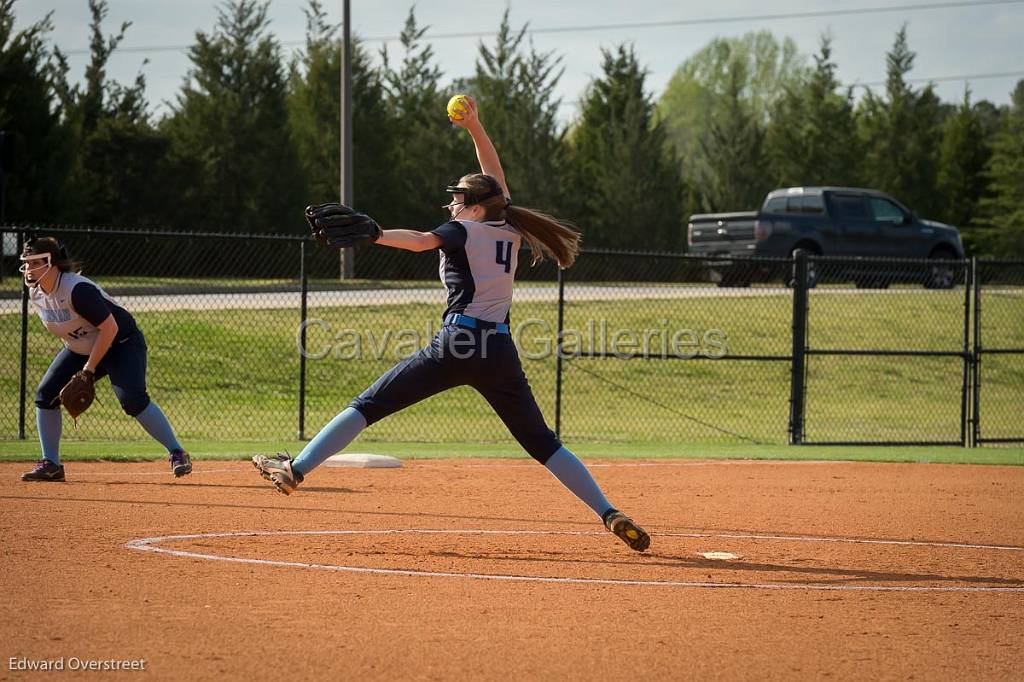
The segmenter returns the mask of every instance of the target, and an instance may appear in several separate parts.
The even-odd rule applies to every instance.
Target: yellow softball
[[[461,121],[464,114],[468,112],[469,108],[467,100],[467,95],[461,94],[457,94],[448,101],[447,108],[447,113],[450,118],[455,121]]]

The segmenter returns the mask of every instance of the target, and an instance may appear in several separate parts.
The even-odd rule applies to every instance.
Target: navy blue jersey
[[[452,220],[431,231],[441,238],[439,274],[448,291],[448,303],[444,316],[457,313],[496,323],[508,323],[512,299],[513,285],[521,239],[521,234],[503,220],[478,222],[462,220]]]

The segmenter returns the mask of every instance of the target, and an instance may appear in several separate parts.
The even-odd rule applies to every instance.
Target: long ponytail
[[[530,265],[535,265],[547,255],[553,258],[563,270],[572,266],[578,254],[581,235],[571,224],[560,220],[546,213],[533,209],[514,206],[507,206],[506,211],[507,219],[523,236],[530,247],[533,257]]]
[[[472,194],[486,198],[474,201],[486,209],[486,220],[506,219],[522,236],[532,251],[531,267],[541,261],[547,256],[553,258],[562,270],[571,267],[579,252],[579,244],[582,236],[572,224],[535,209],[514,206],[507,202],[497,181],[489,175],[474,173],[460,179],[459,186],[473,190]]]

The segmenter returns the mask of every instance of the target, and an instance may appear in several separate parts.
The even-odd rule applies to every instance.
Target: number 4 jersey
[[[445,316],[456,313],[496,323],[508,323],[513,293],[513,285],[521,239],[520,233],[504,221],[488,221],[480,222],[453,220],[433,230],[441,239],[439,274],[448,291],[448,303]]]
[[[138,330],[134,318],[99,287],[87,278],[73,272],[60,272],[54,288],[49,294],[44,293],[40,285],[29,289],[29,298],[47,330],[59,338],[70,351],[82,355],[89,355],[95,342],[98,326],[112,314],[118,325],[118,331],[114,341],[116,343],[134,334]]]

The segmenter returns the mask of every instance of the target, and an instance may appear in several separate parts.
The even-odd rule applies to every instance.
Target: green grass
[[[789,362],[689,360],[631,360],[567,359],[563,378],[562,433],[566,441],[599,447],[678,448],[678,443],[727,444],[753,441],[781,445],[787,441],[790,381]],[[134,311],[150,345],[149,388],[185,442],[277,441],[297,437],[299,360],[295,342],[300,312],[290,310]],[[815,440],[959,440],[962,362],[959,358],[814,357],[808,361],[807,439]],[[666,300],[598,300],[567,303],[564,326],[588,334],[591,320],[607,319],[610,330],[652,331],[652,352],[664,347],[663,330],[692,329],[700,346],[707,331],[720,329],[729,355],[789,355],[792,297],[785,289],[770,297],[751,292],[718,297],[712,289],[706,297]],[[963,293],[910,290],[855,295],[822,287],[811,295],[809,342],[815,348],[904,348],[957,351],[962,343]],[[428,400],[374,425],[361,442],[460,443],[501,444],[509,441],[505,427],[473,389],[462,387]],[[313,434],[394,362],[395,338],[390,339],[382,358],[309,360],[307,367],[306,437]],[[380,336],[385,330],[418,329],[425,340],[438,321],[438,305],[416,304],[340,307],[320,307],[313,293],[308,317],[325,321],[330,328],[309,328],[309,348],[335,344],[346,328]],[[990,438],[1020,435],[1019,406],[1024,396],[1024,356],[999,356],[983,366],[983,430]],[[121,413],[107,382],[100,383],[99,402],[74,427],[68,419],[63,432],[67,441],[147,441],[140,427]],[[17,435],[17,401],[20,318],[10,315],[0,317],[0,439]],[[991,294],[984,301],[991,346],[1024,348],[1023,297]],[[59,346],[34,316],[29,322],[29,436],[34,439],[31,393]],[[538,402],[550,422],[554,420],[555,360],[550,358],[523,362]],[[539,319],[552,334],[557,320],[555,303],[516,303],[513,320]],[[545,329],[536,325],[520,340],[524,355],[541,347]],[[566,288],[570,298],[587,284],[573,282]],[[602,350],[585,337],[577,347]]]
[[[849,447],[668,443],[642,444],[605,443],[569,444],[584,459],[608,459],[612,460],[709,459],[902,462],[965,464],[1024,465],[1024,447],[969,449],[954,447],[879,447],[863,446]],[[470,458],[516,458],[528,460],[527,455],[515,444],[375,442],[360,440],[346,450],[352,452],[369,452],[394,456],[401,459]],[[149,461],[166,459],[166,453],[154,442],[71,442],[62,446],[62,460],[71,461]],[[305,443],[297,441],[280,441],[261,443],[246,441],[198,441],[188,444],[195,459],[204,461],[245,459],[254,454],[278,451],[299,452]],[[33,441],[0,441],[0,461],[30,461],[38,458],[38,444]]]

